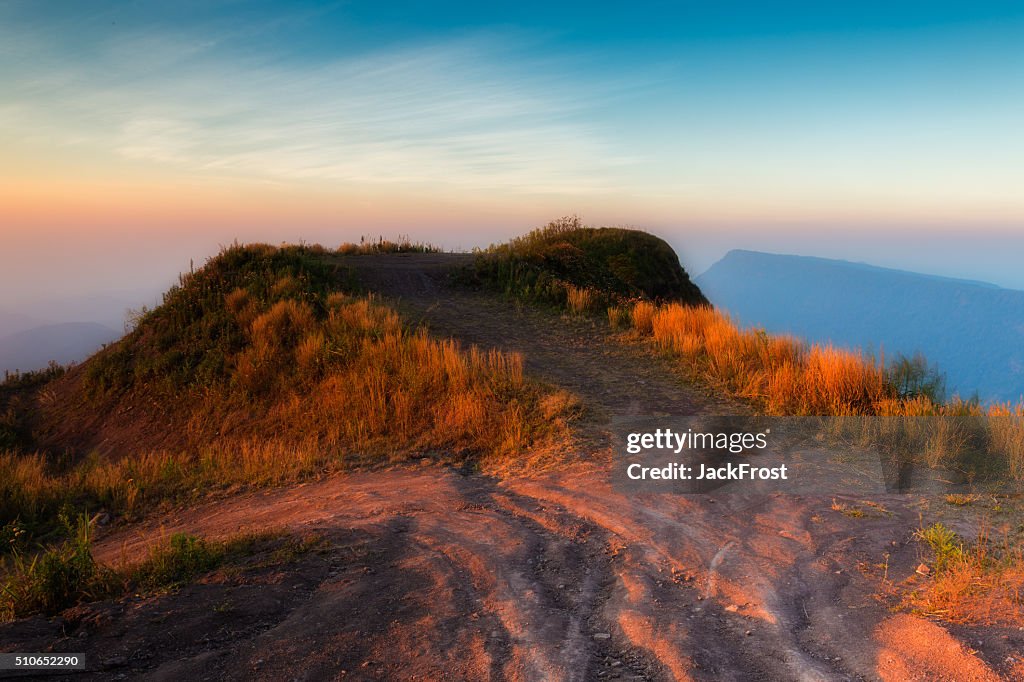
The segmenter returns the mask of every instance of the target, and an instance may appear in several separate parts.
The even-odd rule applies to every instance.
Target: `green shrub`
[[[613,329],[622,329],[629,328],[631,323],[631,312],[629,308],[624,306],[614,305],[607,308],[609,323]]]
[[[147,560],[133,569],[129,576],[132,583],[149,590],[176,587],[191,581],[197,576],[213,570],[221,563],[225,555],[224,545],[211,543],[199,537],[183,533],[176,533],[171,535],[167,546],[154,548]]]
[[[212,542],[190,534],[178,533],[171,535],[167,544],[153,547],[145,561],[116,571],[103,567],[94,562],[91,550],[92,540],[87,519],[83,516],[78,521],[72,537],[61,545],[44,550],[31,559],[15,553],[10,560],[6,578],[0,585],[0,622],[40,613],[52,615],[78,603],[120,596],[130,592],[150,593],[180,587],[225,564],[258,569],[291,563],[307,553],[323,546],[323,538],[313,534],[295,536],[279,531],[243,534],[221,541]]]
[[[934,403],[939,404],[945,401],[945,376],[941,373],[936,365],[930,365],[922,353],[918,352],[910,357],[900,354],[890,361],[887,371],[887,379],[894,388],[901,399],[913,399],[921,397],[926,398]]]
[[[15,424],[9,423],[0,415],[0,451],[7,450],[12,450],[17,447],[21,439]]]
[[[579,310],[595,308],[598,302],[619,303],[637,299],[670,301],[706,305],[707,301],[682,267],[676,254],[666,242],[648,233],[630,229],[583,227],[575,216],[558,220],[505,244],[493,246],[479,253],[471,273],[472,278],[485,285],[528,300]]]
[[[91,551],[91,540],[88,519],[83,515],[79,520],[71,538],[58,546],[47,549],[29,559],[23,553],[15,552],[12,556],[8,574],[0,588],[0,620],[8,620],[39,612],[56,613],[85,599],[99,597],[104,591],[103,573],[94,561]]]
[[[46,368],[38,370],[24,372],[4,370],[4,380],[0,384],[0,389],[19,389],[30,388],[42,385],[62,376],[67,372],[67,368],[51,360]]]
[[[950,565],[962,559],[964,554],[963,546],[956,534],[941,523],[936,523],[918,532],[918,537],[931,548],[935,555],[935,565],[936,571],[942,571]]]

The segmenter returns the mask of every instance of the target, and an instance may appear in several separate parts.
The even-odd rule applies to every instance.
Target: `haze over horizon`
[[[177,274],[234,241],[310,241],[332,246],[364,234],[407,235],[452,248],[468,248],[506,239],[566,213],[579,213],[588,224],[639,226],[669,239],[691,274],[698,275],[732,248],[843,259],[1024,289],[1018,254],[1024,251],[1024,138],[1021,134],[1024,8],[1015,3],[868,3],[839,7],[808,3],[644,3],[592,12],[586,6],[524,2],[511,7],[401,3],[202,3],[154,4],[6,2],[0,6],[0,221],[5,259],[0,275],[0,308],[25,309],[35,302],[116,291],[144,292],[144,301],[173,283]]]

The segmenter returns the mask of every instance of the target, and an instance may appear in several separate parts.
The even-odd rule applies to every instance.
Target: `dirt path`
[[[454,338],[483,347],[520,352],[525,357],[527,373],[577,393],[595,412],[597,422],[613,415],[633,414],[656,415],[688,415],[703,411],[734,414],[740,406],[717,400],[688,386],[670,364],[658,359],[648,348],[609,342],[607,325],[589,318],[556,315],[489,294],[446,284],[448,270],[454,265],[467,262],[472,256],[447,254],[399,255],[339,258],[340,263],[355,270],[360,281],[373,291],[382,293],[398,306],[408,320],[425,324],[435,335]]]
[[[1015,680],[1024,633],[979,629],[951,632],[920,618],[892,614],[873,597],[886,565],[889,579],[910,575],[919,559],[912,537],[918,513],[905,498],[884,499],[885,510],[855,519],[833,510],[829,500],[792,497],[626,495],[612,488],[601,466],[581,463],[555,473],[499,480],[430,465],[356,473],[201,505],[177,515],[111,533],[97,547],[101,560],[138,557],[155,538],[179,530],[215,537],[268,528],[317,533],[327,539],[323,551],[304,555],[289,566],[218,576],[170,595],[96,605],[62,621],[39,618],[0,628],[7,651],[48,646],[91,654],[99,677],[160,679],[661,680]],[[520,308],[498,297],[444,288],[441,256],[354,258],[364,280],[439,334],[525,353],[528,372],[578,393],[594,408],[588,427],[598,432],[612,413],[679,414],[727,409],[684,387],[660,358],[610,341],[600,325]]]

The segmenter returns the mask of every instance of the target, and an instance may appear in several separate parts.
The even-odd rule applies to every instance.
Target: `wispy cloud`
[[[138,32],[94,46],[90,57],[77,62],[53,53],[52,42],[19,40],[19,63],[0,67],[7,86],[0,96],[0,115],[11,129],[59,144],[86,144],[126,159],[177,168],[184,172],[250,177],[288,182],[392,183],[562,193],[597,193],[615,185],[619,169],[633,161],[617,149],[609,132],[590,122],[592,112],[607,94],[559,72],[558,63],[525,59],[509,44],[481,36],[310,61],[272,59],[220,49],[216,40],[201,36]]]

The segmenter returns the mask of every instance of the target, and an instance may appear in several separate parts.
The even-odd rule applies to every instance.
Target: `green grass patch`
[[[242,572],[290,564],[312,551],[322,548],[324,539],[314,534],[299,536],[274,531],[239,535],[223,541],[212,541],[186,533],[176,533],[151,549],[147,558],[139,563],[116,569],[99,565],[93,557],[89,522],[84,516],[79,519],[69,540],[41,550],[33,555],[15,553],[7,560],[0,583],[0,621],[8,621],[39,613],[53,615],[79,603],[119,597],[129,594],[153,594],[181,588],[218,569]]]
[[[108,595],[112,584],[110,572],[103,569],[94,561],[91,551],[91,540],[89,522],[81,516],[66,542],[31,555],[15,551],[8,560],[7,575],[0,584],[0,620],[10,620],[37,613],[56,613],[81,601],[101,598]]]
[[[149,591],[177,587],[192,581],[196,577],[217,568],[225,560],[226,548],[223,543],[212,543],[202,538],[184,533],[175,533],[170,536],[167,545],[155,547],[146,561],[130,569],[127,576],[131,583],[143,590]]]

